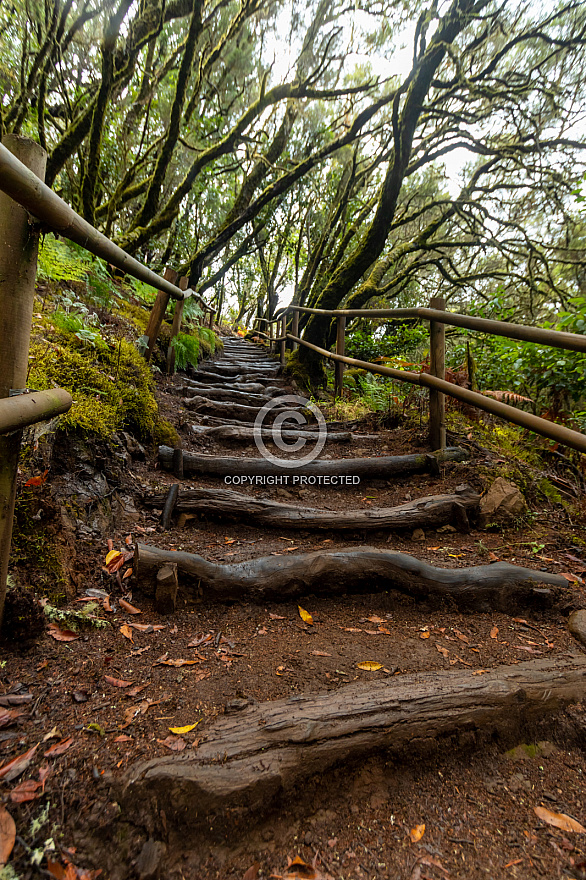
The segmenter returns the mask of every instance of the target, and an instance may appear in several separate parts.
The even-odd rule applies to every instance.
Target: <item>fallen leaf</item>
[[[373,616],[368,617],[367,620],[372,623],[376,623],[380,624],[385,622],[386,621],[377,616],[373,615]]]
[[[436,643],[435,647],[440,654],[446,658],[448,658],[449,654],[449,652],[445,647],[440,645]]]
[[[148,687],[148,682],[147,684],[137,685],[130,690],[126,692],[125,696],[132,697],[137,696],[141,692]]]
[[[418,842],[423,837],[426,828],[425,824],[420,824],[411,829],[409,833],[410,838],[412,843]]]
[[[583,583],[583,580],[577,575],[573,574],[569,572],[560,572],[560,575],[571,583]]]
[[[246,872],[243,876],[243,880],[256,880],[260,866],[260,862],[254,862]]]
[[[460,640],[466,643],[469,643],[469,638],[462,633],[458,630],[457,629],[453,629],[454,635]]]
[[[424,632],[420,633],[420,639],[426,639],[430,638],[431,633],[428,631],[426,632]]]
[[[52,728],[52,730],[45,734],[42,741],[45,742],[53,738],[60,739],[62,738],[62,734],[61,734],[56,726]]]
[[[8,762],[0,768],[0,779],[9,782],[15,779],[27,769],[31,762],[38,747],[38,743],[26,752]]]
[[[493,639],[497,639],[499,631],[499,628],[495,625],[493,627],[490,632],[490,638]]]
[[[39,663],[36,668],[37,671],[40,671],[45,668],[49,665],[49,660],[45,659]]]
[[[285,670],[285,666],[278,666],[276,670],[276,675],[281,676],[284,674]]]
[[[132,576],[133,572],[132,566],[126,570],[122,576],[122,580],[128,579],[128,578]]]
[[[314,650],[310,652],[311,655],[325,657],[331,657],[332,655],[326,652],[318,650]]]
[[[42,475],[38,475],[31,478],[25,482],[24,487],[34,487],[39,486],[44,484],[47,478],[49,472],[47,468]]]
[[[119,743],[132,742],[134,738],[125,734],[122,734],[117,737],[114,740],[115,743]]]
[[[284,548],[283,552],[290,552],[298,550],[300,548],[297,546],[291,546],[293,547]]]
[[[361,633],[362,629],[350,627],[341,627],[344,631],[352,633]]]
[[[63,754],[70,748],[73,743],[73,736],[68,738],[64,739],[49,748],[44,754],[45,757],[57,757]]]
[[[125,688],[129,687],[134,683],[131,681],[121,680],[108,675],[104,676],[105,681],[109,683],[109,684],[118,688]]]
[[[564,831],[568,831],[580,833],[586,833],[586,828],[574,819],[566,814],[553,812],[544,807],[534,807],[535,814],[543,821],[550,825],[558,828]]]
[[[147,633],[151,633],[157,631],[163,630],[166,626],[161,624],[140,624],[131,622],[129,625],[132,628],[140,632]]]
[[[0,728],[6,727],[12,725],[16,720],[19,717],[26,714],[25,710],[12,709],[8,709],[0,708]]]
[[[519,858],[511,861],[504,865],[504,868],[508,868],[522,863],[525,859]]]
[[[382,668],[382,664],[375,661],[364,661],[357,663],[357,668],[368,671],[376,671]]]
[[[289,864],[283,876],[284,880],[319,880],[319,876],[314,867],[306,863],[298,856],[293,860],[289,860]]]
[[[142,612],[141,610],[132,605],[124,599],[120,599],[119,602],[120,607],[124,609],[128,613],[132,615],[141,614]]]
[[[35,800],[38,796],[38,791],[40,788],[44,788],[44,782],[31,779],[29,779],[18,784],[10,793],[10,800],[14,803],[23,803]]]
[[[298,605],[299,614],[302,619],[305,623],[309,625],[313,625],[313,619],[311,614]]]
[[[48,628],[48,632],[51,637],[58,641],[68,642],[80,638],[79,634],[67,629],[62,629],[55,623],[49,623]]]
[[[194,665],[200,662],[200,660],[171,659],[166,659],[164,660],[156,661],[152,666],[161,665],[165,665],[174,667],[178,668],[184,666],[190,665]]]
[[[269,616],[271,620],[284,620],[287,618],[284,616],[273,613],[269,613]]]
[[[196,727],[200,723],[201,719],[193,724],[180,727],[169,728],[170,732],[174,734],[180,735],[188,733]]]
[[[0,803],[0,868],[6,864],[12,852],[15,843],[16,835],[16,828],[14,820],[4,807]]]
[[[186,748],[187,744],[185,740],[180,737],[168,736],[165,740],[157,739],[157,743],[158,742],[173,751],[181,752]]]
[[[489,670],[484,669],[480,669],[472,672],[472,675],[479,675],[484,674]]]
[[[105,558],[105,564],[108,565],[117,558],[122,555],[118,550],[110,549]]]
[[[124,637],[133,642],[133,636],[132,629],[126,623],[120,627],[119,631]]]
[[[203,634],[195,636],[194,639],[186,646],[191,648],[195,648],[212,641],[213,639],[213,633],[208,633],[204,635]]]

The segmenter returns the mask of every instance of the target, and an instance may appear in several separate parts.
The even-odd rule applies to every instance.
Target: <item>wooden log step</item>
[[[185,408],[197,412],[224,418],[232,418],[247,422],[253,423],[262,409],[269,401],[264,401],[261,405],[251,406],[229,401],[217,401],[201,396],[196,396],[189,398],[182,398],[181,402]],[[278,404],[269,409],[264,417],[264,421],[272,421],[278,416],[293,411],[300,411],[304,408]]]
[[[224,364],[217,362],[208,362],[204,361],[198,365],[198,372],[208,373],[225,376],[233,377],[243,373],[254,375],[259,374],[266,375],[270,374],[275,375],[279,372],[280,367],[278,364],[269,366],[234,365]]]
[[[174,388],[181,388],[206,396],[210,396],[216,399],[225,399],[232,395],[238,395],[247,398],[251,394],[255,394],[258,396],[265,396],[269,398],[286,393],[283,388],[275,385],[263,385],[259,383],[230,383],[229,387],[224,387],[220,385],[204,383],[190,380],[183,378],[183,384],[179,386],[172,386],[167,389],[175,394]],[[186,391],[183,396],[187,396]]]
[[[202,386],[202,390],[196,389],[188,385],[182,385],[169,388],[171,393],[188,398],[198,397],[208,399],[214,402],[229,402],[261,408],[273,398],[269,395],[253,394],[246,394],[228,389],[221,389],[216,386],[212,386],[209,388]],[[279,388],[279,394],[283,395],[283,390]]]
[[[268,600],[285,601],[313,592],[330,595],[367,590],[371,592],[395,589],[417,599],[435,600],[439,604],[445,601],[461,610],[487,612],[494,611],[515,612],[519,607],[550,605],[555,599],[554,591],[537,586],[543,583],[567,591],[568,583],[562,576],[525,568],[502,562],[486,565],[454,569],[436,568],[407,554],[369,547],[347,548],[336,551],[321,551],[285,556],[269,556],[227,565],[212,563],[195,554],[179,551],[168,551],[141,544],[136,544],[133,571],[140,589],[149,594],[154,593],[158,569],[170,562],[177,562],[181,588],[208,601],[243,601],[261,603]]]
[[[223,426],[245,428],[250,430],[253,427],[251,423],[235,419],[228,419],[194,413],[194,417],[203,425],[210,426]],[[309,433],[311,438],[315,443],[316,433],[311,423],[303,427],[303,433]],[[332,429],[337,433],[341,430],[332,424],[327,423],[328,430]],[[371,439],[373,438],[366,434],[365,439]],[[361,439],[357,434],[355,439]]]
[[[322,694],[295,695],[287,699],[252,704],[239,712],[218,717],[205,732],[196,749],[139,762],[128,768],[117,796],[124,818],[165,839],[167,824],[177,833],[199,839],[211,829],[233,841],[235,828],[241,825],[245,833],[250,827],[250,822],[268,815],[282,796],[297,798],[305,780],[315,778],[334,766],[355,766],[370,754],[381,751],[412,762],[421,750],[428,754],[433,739],[446,745],[450,736],[464,730],[467,741],[478,732],[483,742],[498,732],[518,733],[525,724],[586,697],[586,656],[561,656],[549,659],[538,659],[484,671],[454,669],[395,676],[383,681],[354,683]],[[252,814],[247,822],[239,822],[248,811]]]
[[[376,508],[332,511],[256,498],[234,491],[202,488],[190,489],[181,489],[175,507],[175,512],[195,512],[213,516],[237,518],[245,518],[257,525],[278,528],[345,530],[355,530],[432,528],[451,523],[467,528],[468,518],[477,512],[480,498],[470,487],[463,487],[459,493],[428,496],[391,508]],[[159,507],[166,501],[163,493],[154,493],[144,497],[145,504],[154,507]]]
[[[208,426],[192,425],[191,429],[195,436],[208,436],[217,441],[226,442],[243,443],[251,446],[255,444],[255,435],[254,428],[248,424],[244,427],[232,424],[212,425]],[[307,431],[290,431],[280,430],[279,435],[285,442],[293,442],[299,439],[315,440],[315,433]],[[349,432],[327,433],[327,443],[336,443],[349,442],[356,438]],[[261,438],[266,442],[273,439],[272,429],[260,428]]]
[[[396,456],[383,456],[376,458],[351,458],[332,460],[317,460],[294,468],[282,467],[262,458],[223,457],[188,452],[184,452],[184,469],[186,474],[203,473],[209,476],[223,477],[236,475],[257,476],[293,474],[297,476],[314,477],[318,483],[320,478],[335,476],[351,478],[380,478],[426,472],[438,473],[440,463],[449,462],[460,462],[468,459],[468,454],[465,450],[455,447],[449,447],[435,453],[412,454]],[[158,457],[163,468],[168,470],[172,469],[173,448],[164,445],[159,447]]]
[[[195,381],[207,384],[216,384],[222,386],[239,388],[243,384],[248,384],[253,383],[257,384],[274,386],[275,380],[274,374],[269,376],[243,373],[230,377],[210,372],[205,372],[201,370],[201,363],[197,370],[192,375]]]

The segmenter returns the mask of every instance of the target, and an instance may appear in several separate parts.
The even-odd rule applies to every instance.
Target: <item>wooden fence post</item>
[[[269,352],[273,354],[273,343],[274,329],[273,331],[274,326],[272,322],[269,322],[268,326],[269,336]]]
[[[170,298],[170,294],[162,291],[158,291],[151,313],[145,335],[149,338],[148,347],[145,356],[147,363],[151,359],[155,344],[158,338]],[[170,268],[166,268],[163,275],[164,279],[169,281],[175,285],[178,276],[178,273]]]
[[[280,320],[277,327],[280,327],[280,334],[281,339],[280,344],[280,362],[281,366],[285,366],[286,361],[285,357],[286,345],[286,325],[287,317],[286,312]]]
[[[180,332],[185,302],[185,300],[177,300],[174,309],[174,315],[172,325],[171,335],[167,352],[167,359],[166,366],[168,374],[173,374],[175,370],[175,348],[172,344],[174,340]],[[178,285],[181,290],[187,290],[188,280],[188,276],[183,276],[180,280]]]
[[[36,276],[39,233],[32,226],[27,211],[2,192],[0,194],[0,398],[8,398],[11,390],[23,390],[26,383]],[[16,489],[16,481],[22,432],[17,431],[12,434],[0,436],[0,627],[4,608]],[[46,153],[38,144],[24,137],[7,134],[2,143],[10,152],[44,181],[46,161]]]
[[[299,311],[293,311],[292,324],[292,335],[298,338],[299,334]],[[297,342],[292,342],[292,350],[295,351],[299,347]]]
[[[209,323],[208,325],[210,329],[213,329],[214,319],[214,313],[211,309],[209,312]]]
[[[445,402],[445,394],[430,388],[429,397],[429,438],[431,449],[436,450],[446,448]],[[435,321],[430,321],[430,374],[444,380],[445,376],[445,325]],[[441,297],[435,297],[430,300],[430,308],[445,311],[445,299]]]
[[[346,316],[339,316],[337,319],[336,331],[337,329],[336,340],[336,353],[345,356],[345,340]],[[343,389],[344,364],[337,361],[335,363],[334,390],[334,397],[338,398],[342,397]]]

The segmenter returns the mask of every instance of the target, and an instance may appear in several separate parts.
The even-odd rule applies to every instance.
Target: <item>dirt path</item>
[[[180,591],[176,614],[166,617],[156,614],[151,600],[122,576],[132,565],[129,553],[116,574],[101,570],[108,549],[105,541],[87,546],[89,577],[83,587],[107,592],[110,611],[99,610],[110,626],[84,629],[70,642],[58,642],[47,633],[39,642],[4,651],[3,690],[27,698],[17,726],[0,731],[0,764],[40,743],[25,774],[2,787],[4,795],[46,763],[50,768],[45,794],[18,806],[7,800],[23,842],[15,847],[14,863],[20,877],[36,876],[28,850],[42,847],[54,823],[64,828],[62,844],[77,847],[72,862],[104,871],[104,877],[225,878],[284,876],[348,878],[528,878],[585,876],[584,835],[554,828],[536,816],[535,807],[568,814],[586,825],[586,799],[582,780],[584,712],[579,704],[543,720],[520,724],[514,712],[508,724],[464,725],[444,736],[416,739],[399,754],[364,751],[360,758],[322,774],[313,769],[294,788],[281,792],[261,816],[227,808],[218,824],[202,825],[198,803],[187,800],[162,813],[154,787],[140,817],[116,806],[137,762],[174,755],[182,762],[199,743],[213,743],[215,719],[234,716],[268,702],[306,693],[331,694],[348,684],[389,681],[407,674],[459,669],[473,672],[581,653],[566,627],[567,609],[586,604],[584,585],[568,583],[566,602],[538,612],[470,614],[378,587],[336,596],[309,594],[298,601],[311,624],[294,602],[210,604]],[[452,524],[419,534],[383,529],[369,533],[260,528],[254,519],[175,515],[170,530],[160,529],[161,509],[139,505],[130,540],[198,554],[213,562],[237,563],[267,555],[286,559],[306,552],[367,545],[409,553],[436,566],[459,568],[500,559],[537,570],[580,574],[581,554],[554,510],[543,511],[531,528],[462,533]],[[432,494],[449,493],[464,483],[479,492],[484,482],[474,460],[442,464],[438,475],[426,473],[343,486],[237,485],[248,496],[335,511],[391,507]],[[237,385],[260,385],[262,390],[239,392],[269,398],[266,388],[295,391],[274,373],[273,361],[250,344],[236,340],[215,363],[197,371],[197,397],[205,390],[238,391]],[[192,426],[213,427],[215,417],[189,408],[175,389],[188,383],[179,375],[161,386],[161,409],[178,427],[185,452],[259,458],[256,446],[230,443],[192,430]],[[321,460],[427,452],[419,432],[350,426],[351,440],[326,444]],[[131,465],[132,480],[143,496],[167,490],[177,478],[138,460]],[[182,480],[182,486],[230,489],[222,480],[203,474]],[[127,525],[107,535],[115,550],[129,550]],[[191,812],[198,833],[187,836],[172,811],[179,811],[188,825]],[[46,823],[31,836],[31,823],[49,802]],[[246,359],[246,383],[228,367]],[[287,871],[288,861],[297,857],[307,864]],[[41,756],[60,741],[62,754]],[[252,368],[267,359],[268,371]]]

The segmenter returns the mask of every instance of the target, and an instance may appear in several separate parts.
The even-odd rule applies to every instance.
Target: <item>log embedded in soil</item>
[[[182,398],[181,402],[184,407],[192,411],[227,419],[234,419],[254,423],[260,412],[271,401],[265,401],[261,406],[250,406],[228,401],[215,401],[202,396],[197,396],[189,398]],[[263,417],[263,421],[272,421],[281,415],[294,411],[299,411],[300,407],[278,404],[267,410]]]
[[[444,451],[396,456],[383,456],[375,458],[351,458],[332,460],[315,460],[305,465],[279,466],[263,458],[243,458],[200,454],[184,452],[184,474],[199,473],[218,477],[283,475],[288,477],[287,485],[326,484],[333,477],[337,478],[336,486],[344,482],[359,482],[361,478],[385,478],[393,476],[433,471],[443,462],[459,462],[467,460],[468,455],[465,450],[455,447],[448,447]],[[159,461],[165,470],[172,470],[173,448],[166,446],[159,446]]]
[[[275,376],[240,374],[231,377],[210,372],[204,372],[200,368],[192,373],[193,380],[206,384],[216,384],[221,386],[240,389],[241,385],[257,384],[274,386]]]
[[[206,426],[192,425],[191,430],[196,436],[209,437],[217,441],[224,442],[242,443],[251,446],[255,444],[255,432],[253,427],[238,427],[232,423],[228,425]],[[290,431],[280,430],[279,435],[282,440],[291,444],[299,439],[315,440],[315,434],[309,431]],[[331,443],[350,442],[353,438],[351,432],[328,433],[327,442]],[[261,428],[260,433],[265,443],[273,440],[273,433],[271,429]]]
[[[260,603],[270,600],[284,601],[314,592],[330,595],[367,590],[371,592],[395,589],[417,599],[432,599],[449,602],[460,609],[487,612],[495,610],[509,612],[521,606],[551,604],[555,597],[554,591],[538,587],[543,584],[567,589],[567,580],[559,575],[529,569],[502,562],[486,565],[454,569],[437,568],[406,554],[369,547],[347,548],[336,551],[321,551],[285,556],[269,556],[227,565],[209,562],[200,556],[182,551],[168,551],[138,543],[136,547],[133,570],[139,587],[146,593],[154,594],[157,572],[164,565],[171,562],[177,563],[181,588],[211,601],[250,601]]]
[[[285,393],[284,388],[276,386],[264,386],[258,383],[248,383],[242,384],[234,383],[230,383],[228,388],[220,385],[209,385],[204,383],[192,381],[185,378],[184,385],[175,387],[183,388],[182,396],[187,396],[187,393],[195,393],[221,400],[233,394],[238,394],[245,398],[252,394],[253,395],[272,397]]]
[[[136,763],[125,774],[118,797],[124,817],[164,837],[167,825],[183,837],[200,835],[213,826],[215,834],[233,836],[242,814],[250,812],[258,819],[274,808],[278,797],[302,798],[304,780],[314,779],[333,766],[355,766],[370,754],[383,751],[410,760],[429,754],[434,745],[454,747],[459,733],[464,732],[468,742],[477,735],[483,743],[496,733],[517,736],[523,725],[586,697],[586,657],[565,655],[482,671],[454,669],[394,676],[384,681],[351,684],[327,693],[303,695],[251,705],[238,713],[217,718],[205,732],[196,749]],[[241,826],[248,829],[250,819]]]
[[[212,363],[202,362],[198,367],[198,372],[229,377],[234,377],[240,374],[249,374],[254,377],[257,373],[263,375],[267,375],[272,374],[274,377],[279,371],[280,367],[278,364],[270,367],[246,365],[224,365],[216,362]]]
[[[188,385],[175,386],[169,390],[172,394],[179,395],[186,398],[197,396],[216,402],[227,402],[245,405],[262,407],[271,400],[271,396],[260,394],[247,394],[227,389],[218,389],[216,385],[209,388],[203,387],[196,389]],[[283,390],[281,388],[278,393],[283,394]]]
[[[195,512],[213,516],[226,516],[234,518],[245,518],[256,526],[266,526],[275,528],[353,530],[433,528],[449,523],[462,521],[459,514],[463,508],[467,515],[473,515],[478,509],[480,497],[468,487],[457,494],[446,494],[424,497],[393,508],[342,510],[331,511],[260,499],[229,490],[205,489],[181,489],[174,512]],[[145,498],[145,503],[158,508],[164,498],[162,494],[156,493]]]

